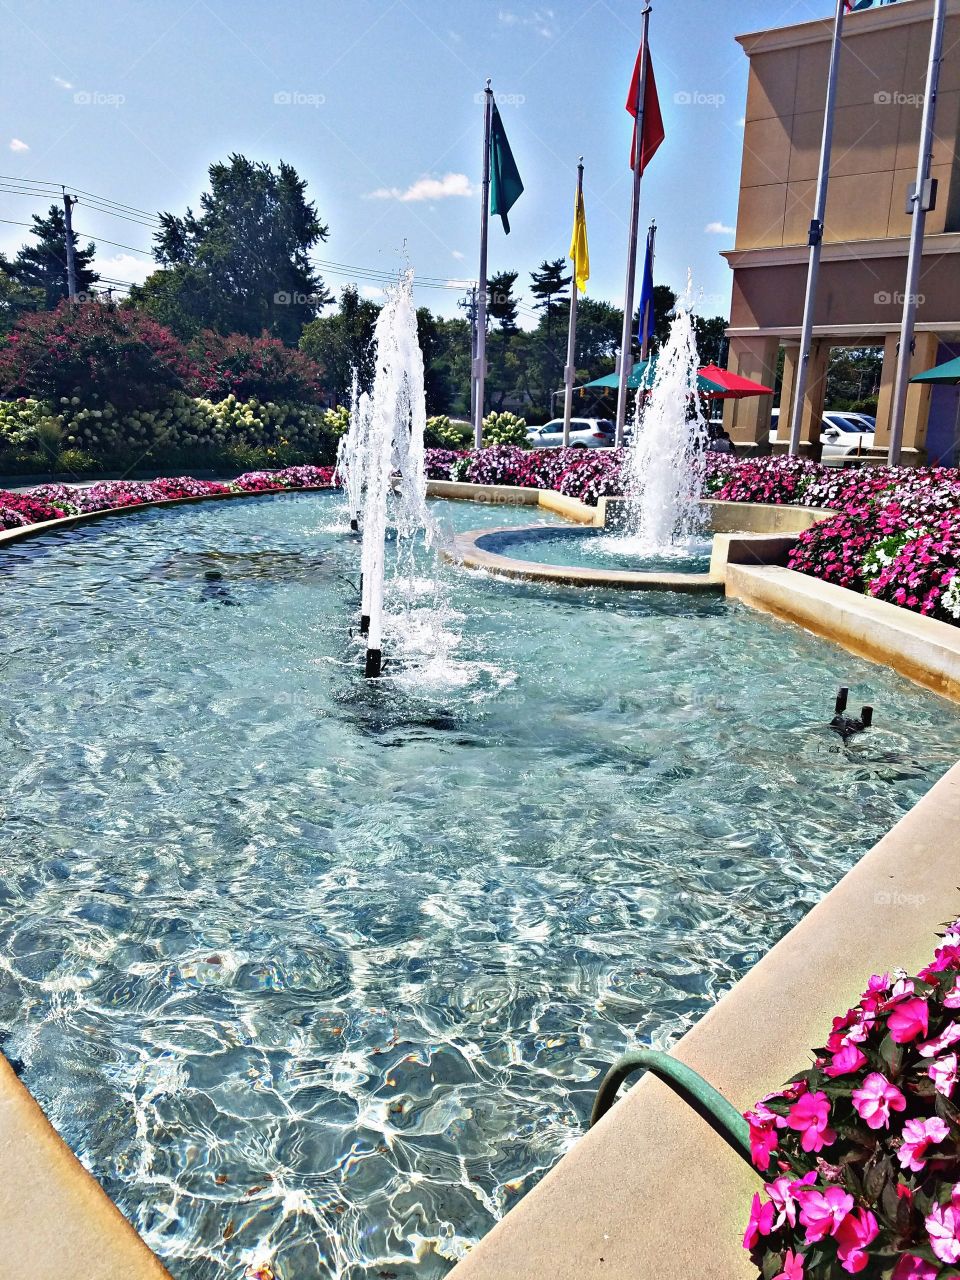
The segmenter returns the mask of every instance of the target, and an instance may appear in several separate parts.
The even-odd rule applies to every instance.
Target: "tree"
[[[34,213],[32,232],[38,243],[21,248],[12,263],[5,260],[0,264],[3,273],[22,290],[41,290],[44,309],[51,310],[69,296],[67,264],[65,214],[62,205],[52,204],[46,217]],[[95,256],[95,245],[91,241],[82,249],[75,231],[71,235],[73,245],[77,292],[81,294],[88,294],[101,277],[91,266]]]
[[[281,161],[277,169],[236,154],[209,167],[210,189],[201,196],[201,213],[197,217],[189,207],[183,217],[161,212],[162,229],[155,238],[154,256],[163,269],[130,293],[136,304],[171,323],[183,335],[209,328],[222,333],[267,334],[295,346],[303,329],[332,299],[310,262],[309,252],[328,236],[328,228],[318,218],[315,205],[306,199],[306,184],[291,165]]]
[[[435,317],[427,307],[417,309],[418,337],[424,360],[426,400],[428,415],[444,415],[464,408],[469,404],[470,384],[470,325],[466,320]]]
[[[572,278],[566,269],[566,259],[560,258],[553,260],[543,260],[538,271],[531,272],[531,291],[536,300],[534,306],[542,312],[536,334],[539,348],[536,355],[534,380],[539,392],[538,398],[543,411],[550,415],[552,404],[552,392],[560,385],[566,358],[565,334],[562,330],[562,318],[569,302],[568,288]]]
[[[4,255],[0,253],[0,336],[10,332],[21,314],[42,310],[44,306],[44,291],[37,288],[25,289],[14,280],[10,272],[12,265]]]
[[[193,390],[214,400],[222,400],[231,394],[244,401],[254,398],[264,401],[294,402],[299,404],[318,403],[322,394],[320,369],[304,352],[288,347],[277,339],[262,336],[258,338],[235,334],[226,337],[206,329],[190,344],[189,353],[199,373]]]
[[[494,275],[488,282],[489,301],[488,306],[488,313],[492,320],[496,321],[501,333],[510,334],[517,332],[517,312],[519,303],[513,293],[513,288],[518,278],[518,272],[503,271]]]
[[[698,354],[701,365],[713,364],[720,368],[726,368],[728,341],[725,336],[727,321],[723,316],[706,317],[694,316],[694,323]]]
[[[304,328],[300,341],[300,349],[320,365],[326,390],[333,394],[338,404],[349,400],[354,370],[356,370],[361,388],[369,391],[374,373],[372,346],[374,330],[381,308],[375,303],[360,297],[356,284],[343,287],[338,313],[315,319]]]
[[[600,377],[614,369],[622,337],[623,311],[609,303],[589,297],[582,297],[578,304],[577,337],[577,361],[578,369],[584,370],[590,378]]]

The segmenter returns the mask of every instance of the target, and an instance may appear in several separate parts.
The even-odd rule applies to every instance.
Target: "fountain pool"
[[[726,991],[959,756],[960,719],[951,705],[799,631],[718,599],[554,590],[443,568],[454,636],[441,664],[387,667],[384,679],[364,682],[362,651],[344,630],[356,607],[356,545],[335,495],[288,495],[134,513],[17,544],[4,551],[0,765],[7,780],[1,833],[0,1018],[4,1049],[59,1130],[179,1280],[221,1280],[268,1262],[279,1280],[315,1276],[436,1280],[582,1133],[599,1072],[635,1038],[667,1046]],[[826,727],[839,683],[877,708],[877,728],[844,746]],[[434,503],[440,521],[464,530],[504,524],[503,508]],[[545,523],[542,511],[514,509],[509,523]]]

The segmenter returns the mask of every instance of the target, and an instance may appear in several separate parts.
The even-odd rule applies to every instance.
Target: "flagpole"
[[[567,356],[565,371],[565,394],[563,432],[562,443],[565,448],[569,446],[571,425],[576,364],[576,339],[578,304],[578,289],[575,259],[570,302]],[[584,163],[581,155],[578,165],[577,191],[575,205],[575,237],[579,223],[583,186]]]
[[[935,0],[928,69],[925,89],[915,190],[912,194],[912,225],[903,311],[891,416],[888,465],[900,465],[906,404],[914,342],[918,287],[920,282],[926,215],[929,206],[927,189],[931,174],[936,104],[939,85],[946,5],[946,0]]]
[[[628,248],[628,259],[624,301],[624,319],[619,364],[619,378],[615,444],[622,447],[626,420],[628,387],[632,364],[633,311],[638,242],[644,125],[644,117],[649,59],[648,41],[651,5],[648,1],[643,10],[642,45],[642,61],[638,84],[637,110],[635,120],[635,149],[633,157],[633,186]]]
[[[828,191],[840,57],[846,0],[837,0],[829,67],[824,122],[814,215],[810,225],[808,240],[810,251],[800,346],[790,428],[789,454],[794,457],[799,455],[803,409],[807,388],[813,333],[818,282]],[[816,434],[816,424],[811,428]]]
[[[653,299],[651,295],[641,319],[641,360],[646,361],[649,356],[649,312],[653,307]],[[656,226],[655,220],[651,224],[648,234],[648,250],[650,257],[652,275],[655,258]]]
[[[489,78],[485,90],[484,144],[479,277],[477,304],[477,330],[476,353],[473,376],[475,391],[474,415],[474,439],[476,449],[482,448],[486,365],[486,325],[488,278],[488,245],[491,166],[491,137],[494,96]]]

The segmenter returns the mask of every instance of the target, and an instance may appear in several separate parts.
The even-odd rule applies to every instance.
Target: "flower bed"
[[[146,482],[120,480],[99,482],[88,486],[74,486],[59,484],[40,485],[24,494],[0,491],[0,529],[15,528],[67,516],[180,499],[244,493],[262,493],[293,489],[318,489],[330,487],[333,482],[333,467],[300,466],[272,472],[249,472],[228,483],[199,480],[188,476],[164,478]]]
[[[816,1051],[813,1066],[747,1112],[754,1166],[769,1179],[753,1200],[744,1243],[764,1280],[824,1280],[847,1272],[888,1280],[953,1280],[960,1275],[960,1109],[956,1102],[960,1024],[960,920],[950,927],[930,964],[914,979],[902,974],[873,976],[857,1006],[835,1020],[825,1045]]]

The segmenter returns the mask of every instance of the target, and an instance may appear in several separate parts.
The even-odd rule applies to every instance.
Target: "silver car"
[[[615,438],[615,424],[609,420],[593,418],[578,418],[571,418],[570,437],[570,447],[579,448],[603,448],[612,446]],[[542,426],[529,428],[527,434],[529,445],[533,448],[563,447],[563,419],[554,419]]]

